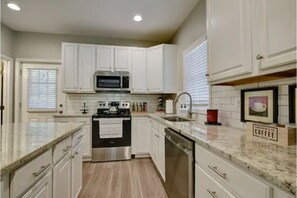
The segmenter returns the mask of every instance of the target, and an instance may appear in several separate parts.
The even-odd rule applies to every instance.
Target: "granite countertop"
[[[1,176],[9,173],[15,170],[30,161],[56,144],[81,128],[85,124],[79,123],[15,123],[4,125],[0,127],[0,135],[1,139],[0,146],[0,170]]]
[[[243,130],[231,128],[223,126],[208,126],[199,124],[196,122],[171,122],[163,119],[164,114],[148,114],[149,117],[160,122],[177,131],[187,137],[195,141],[199,145],[205,148],[223,158],[254,174],[268,182],[291,194],[296,194],[296,146],[292,146],[284,147],[276,145],[261,139],[260,140],[245,134]]]

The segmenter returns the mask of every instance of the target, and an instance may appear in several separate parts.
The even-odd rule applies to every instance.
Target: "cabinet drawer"
[[[74,118],[74,122],[78,122],[86,124],[90,124],[91,122],[91,118]]]
[[[257,179],[251,176],[233,165],[210,152],[200,146],[196,145],[196,149],[195,158],[199,166],[203,167],[211,176],[215,178],[223,184],[229,187],[231,191],[237,194],[241,197],[254,197],[269,198],[271,190],[269,186]],[[249,189],[253,189],[252,191]]]
[[[195,195],[196,193],[195,198],[211,198],[215,197],[224,198],[235,198],[235,196],[226,189],[219,183],[213,178],[208,174],[200,167],[196,164],[195,165]]]
[[[53,162],[54,164],[58,162],[65,154],[67,154],[68,151],[71,151],[72,146],[71,137],[70,135],[69,137],[68,137],[54,146],[53,157]]]
[[[57,117],[59,118],[55,117],[54,120],[56,122],[65,123],[72,122],[75,120],[73,118],[65,117]]]
[[[84,137],[84,135],[81,129],[79,131],[75,132],[72,136],[72,148],[73,148],[81,142],[83,137]]]
[[[22,193],[29,187],[36,182],[42,177],[51,169],[52,161],[52,150],[49,150],[34,159],[11,174],[10,195],[13,198],[18,196]]]

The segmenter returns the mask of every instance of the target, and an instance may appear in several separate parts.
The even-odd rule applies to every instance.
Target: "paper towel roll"
[[[173,100],[166,100],[166,108],[165,113],[168,114],[173,114]]]

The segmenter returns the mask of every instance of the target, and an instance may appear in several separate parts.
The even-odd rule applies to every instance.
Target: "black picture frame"
[[[251,89],[241,90],[241,121],[244,122],[250,121],[253,122],[272,123],[277,123],[278,121],[278,87],[266,87],[262,88],[257,88]],[[273,104],[266,107],[264,108],[267,108],[266,113],[267,115],[271,110],[272,114],[272,115],[269,121],[260,121],[260,116],[263,117],[263,115],[258,115],[259,117],[259,119],[248,119],[247,117],[247,113],[251,113],[250,112],[250,105],[246,103],[248,103],[248,101],[245,101],[246,95],[247,94],[253,94],[257,93],[262,94],[260,93],[264,91],[271,91],[272,98],[268,98],[268,102],[272,100],[272,102]],[[245,108],[249,108],[249,112],[246,112]],[[272,109],[268,109],[271,105]],[[254,117],[257,118],[257,115]]]
[[[295,122],[296,110],[296,89],[295,91],[296,87],[296,84],[292,84],[294,85],[290,85],[288,86],[289,102],[289,107],[288,105],[289,111],[289,123],[295,123],[296,121]]]

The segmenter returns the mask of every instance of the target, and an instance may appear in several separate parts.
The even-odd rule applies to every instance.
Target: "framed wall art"
[[[289,123],[295,123],[296,109],[296,84],[292,84],[294,85],[289,85],[288,87],[289,91],[288,89],[289,97]]]
[[[278,121],[278,87],[271,87],[267,88],[260,88],[244,90],[241,90],[241,121],[243,122],[250,121],[254,122],[271,123],[277,123]]]

